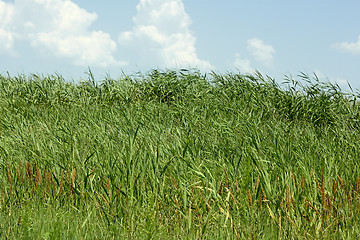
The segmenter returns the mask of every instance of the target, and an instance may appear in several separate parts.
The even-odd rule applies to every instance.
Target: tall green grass
[[[360,177],[359,173],[360,137],[358,92],[343,92],[338,85],[320,81],[317,77],[300,74],[298,80],[288,77],[283,85],[259,73],[249,76],[234,73],[202,75],[198,70],[153,70],[144,75],[124,76],[117,80],[108,77],[97,83],[89,70],[88,79],[75,83],[66,82],[60,75],[0,76],[0,233],[3,238],[20,239],[115,239],[123,238],[140,239],[178,238],[205,239],[270,239],[282,238],[307,239],[352,239],[360,234]]]

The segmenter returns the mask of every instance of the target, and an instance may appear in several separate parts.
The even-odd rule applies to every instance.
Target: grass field
[[[0,76],[0,234],[2,239],[356,239],[360,234],[360,116],[359,93],[345,93],[335,84],[320,81],[317,77],[300,74],[295,80],[289,76],[286,82],[280,85],[270,78],[257,74],[249,76],[233,73],[203,75],[195,70],[153,70],[144,75],[123,76],[118,81],[107,77],[101,82],[95,82],[90,70],[89,79],[74,83],[67,82],[60,75]]]

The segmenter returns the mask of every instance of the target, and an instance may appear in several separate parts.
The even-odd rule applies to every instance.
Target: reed
[[[98,83],[89,71],[88,78],[77,83],[69,83],[59,75],[0,76],[0,216],[0,235],[5,238],[54,239],[180,238],[203,239],[223,238],[250,239],[288,238],[301,239],[327,239],[352,238],[360,235],[360,180],[358,160],[360,156],[359,92],[344,92],[338,86],[301,73],[296,80],[288,76],[282,84],[262,74],[246,75],[235,73],[202,75],[198,70],[153,70],[144,75],[124,76],[117,80],[108,77]]]

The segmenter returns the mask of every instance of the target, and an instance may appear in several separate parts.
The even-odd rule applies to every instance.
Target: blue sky
[[[60,73],[66,78],[78,79],[87,77],[84,73],[89,66],[99,81],[108,74],[114,78],[120,77],[122,71],[129,74],[139,71],[145,72],[155,68],[197,67],[203,72],[215,71],[220,72],[239,71],[243,73],[252,73],[255,69],[276,79],[281,82],[286,74],[295,76],[301,72],[311,73],[315,72],[321,79],[335,82],[346,89],[347,81],[355,88],[360,88],[360,1],[308,0],[299,1],[281,0],[270,1],[266,0],[243,1],[239,0],[127,0],[121,1],[109,0],[105,1],[95,0],[0,0],[0,75],[9,71],[11,75],[35,73],[47,74]]]

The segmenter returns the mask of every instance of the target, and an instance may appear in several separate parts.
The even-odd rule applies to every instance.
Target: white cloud
[[[8,48],[13,46],[13,37],[23,40],[29,41],[33,47],[37,48],[49,55],[54,55],[61,58],[68,58],[73,64],[83,66],[99,66],[103,67],[112,66],[120,66],[125,64],[116,60],[113,55],[117,47],[116,42],[111,39],[110,35],[101,31],[92,31],[88,29],[97,18],[97,14],[88,12],[69,0],[17,0],[14,4],[10,4],[12,11],[11,16],[6,18],[11,32],[1,32],[1,24],[0,27],[0,39],[8,39]],[[2,7],[5,3],[0,0],[0,19],[7,16],[1,12]]]
[[[273,54],[275,53],[275,49],[270,45],[267,45],[263,43],[263,41],[257,38],[252,38],[247,41],[248,46],[247,47],[248,51],[253,55],[256,60],[268,66],[271,66],[273,61]]]
[[[347,80],[343,78],[339,78],[329,77],[324,74],[323,73],[321,70],[317,69],[314,72],[314,74],[321,80],[319,81],[334,83],[332,84],[337,84],[341,87],[348,87],[348,80]]]
[[[151,61],[155,64],[159,64],[166,67],[177,67],[181,66],[188,67],[197,67],[204,70],[209,70],[214,68],[209,62],[199,59],[197,55],[195,45],[196,39],[192,34],[189,29],[191,22],[189,15],[185,11],[184,6],[181,0],[141,0],[137,6],[137,15],[133,18],[134,24],[132,31],[124,32],[119,36],[119,42],[124,45],[130,46],[137,50],[147,61]]]
[[[0,53],[4,52],[7,53],[13,54],[13,48],[14,40],[12,35],[11,32],[9,32],[1,28],[0,29]]]
[[[47,33],[38,33],[33,41],[33,45],[37,47],[46,46],[49,50],[53,50],[55,55],[62,57],[67,57],[73,59],[73,63],[80,66],[95,65],[102,67],[121,65],[126,64],[116,61],[112,54],[116,49],[116,43],[111,39],[109,35],[100,31],[93,31],[87,35],[68,35],[64,36],[61,32],[54,31]]]
[[[252,74],[256,71],[255,70],[251,65],[249,60],[247,59],[241,59],[239,53],[236,53],[235,56],[235,60],[233,64],[235,68],[237,68],[241,73],[248,74]]]
[[[2,1],[0,1],[0,54],[2,53],[6,53],[13,54],[15,53],[13,49],[14,43],[14,38],[12,33],[11,33],[9,24],[11,20],[13,17],[13,8],[12,4],[9,4]]]
[[[346,42],[336,43],[331,46],[333,47],[343,51],[348,52],[355,55],[360,55],[360,36],[358,36],[358,41],[356,42]]]
[[[333,80],[341,86],[348,86],[349,81],[343,78],[335,78],[337,79]]]

